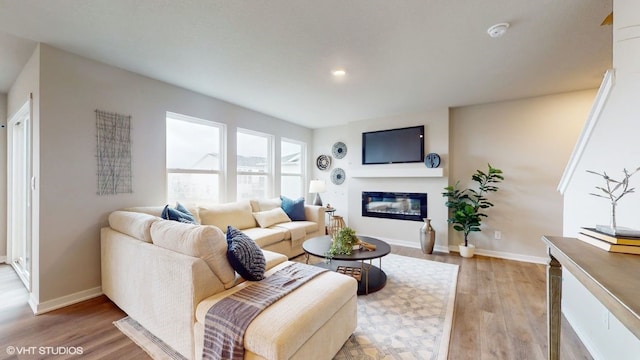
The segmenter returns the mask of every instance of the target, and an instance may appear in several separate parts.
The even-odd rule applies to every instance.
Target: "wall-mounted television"
[[[376,131],[362,133],[362,164],[384,164],[401,163],[424,162],[424,125],[418,126]]]

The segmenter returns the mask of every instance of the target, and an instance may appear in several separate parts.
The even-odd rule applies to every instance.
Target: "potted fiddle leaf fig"
[[[464,237],[464,244],[459,244],[460,254],[464,257],[473,257],[475,246],[468,243],[468,237],[471,232],[481,231],[481,225],[482,219],[487,217],[486,210],[495,205],[487,200],[486,195],[491,192],[497,192],[499,189],[495,184],[499,183],[504,180],[501,170],[488,164],[488,172],[478,170],[473,174],[471,178],[477,185],[477,189],[470,188],[462,189],[459,188],[459,180],[453,185],[445,187],[445,192],[441,194],[447,199],[445,204],[450,210],[450,217],[447,219],[448,223],[453,224],[453,229],[463,233]]]

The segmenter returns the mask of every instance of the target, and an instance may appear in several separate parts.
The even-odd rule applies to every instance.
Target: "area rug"
[[[336,360],[393,359],[421,359],[443,360],[447,359],[453,317],[458,271],[458,265],[448,264],[391,254],[382,258],[382,268],[387,275],[387,284],[381,291],[358,297],[358,325],[355,331],[335,357]],[[127,317],[114,323],[121,331],[139,345],[155,360],[183,358],[151,334],[133,320]],[[378,266],[378,261],[374,260],[374,265]]]

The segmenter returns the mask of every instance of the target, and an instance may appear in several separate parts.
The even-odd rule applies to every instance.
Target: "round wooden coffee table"
[[[376,249],[372,251],[364,249],[354,250],[351,255],[336,254],[330,259],[326,258],[332,242],[331,236],[327,235],[307,239],[302,246],[306,254],[308,264],[309,254],[329,260],[314,265],[356,277],[358,281],[358,294],[368,294],[382,289],[386,285],[387,276],[381,268],[381,261],[382,257],[390,253],[390,246],[385,242],[371,237],[358,235],[358,238],[367,243],[375,245]],[[371,263],[374,258],[379,260],[379,266],[375,266]]]

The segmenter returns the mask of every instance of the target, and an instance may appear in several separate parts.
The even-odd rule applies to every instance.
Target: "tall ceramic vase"
[[[423,218],[424,223],[420,230],[420,243],[423,254],[432,254],[435,243],[435,231],[432,227],[430,223],[431,219],[427,218]]]

